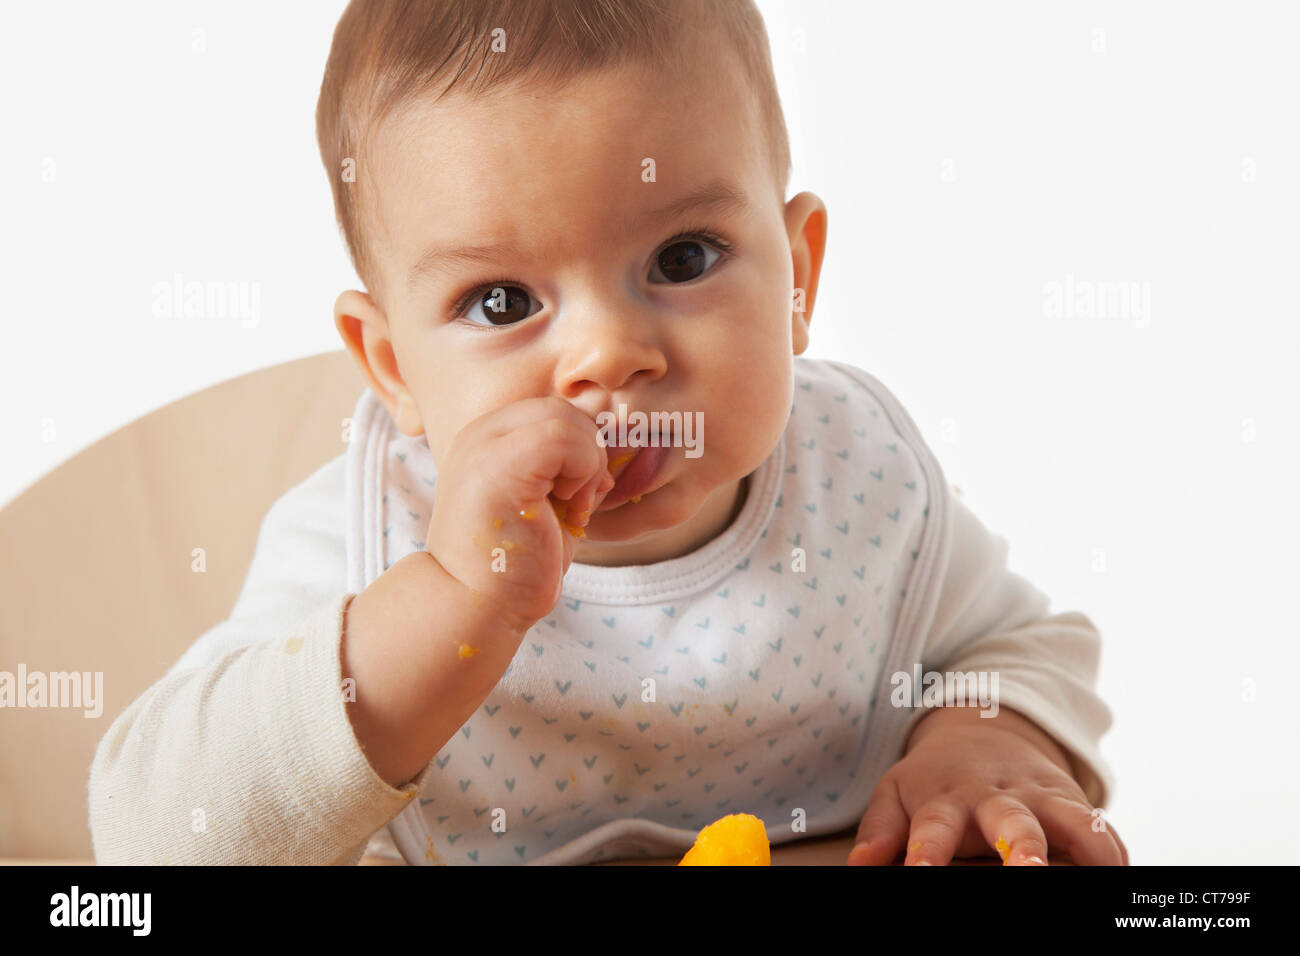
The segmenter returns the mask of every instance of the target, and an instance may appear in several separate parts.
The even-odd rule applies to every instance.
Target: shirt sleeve
[[[429,768],[397,790],[376,774],[355,737],[346,710],[340,653],[351,594],[342,587],[345,558],[341,460],[335,460],[275,502],[263,520],[250,569],[230,617],[202,635],[167,673],[116,717],[99,743],[90,770],[88,793],[89,821],[97,864],[356,864],[370,840],[419,793]]]
[[[941,588],[933,623],[922,650],[922,669],[943,672],[995,671],[998,676],[998,704],[1024,715],[1055,740],[1069,756],[1074,776],[1095,808],[1104,806],[1114,793],[1114,773],[1101,755],[1098,742],[1112,724],[1112,713],[1095,690],[1100,654],[1100,635],[1090,619],[1078,611],[1049,614],[1049,599],[1029,582],[1007,569],[1007,540],[990,532],[952,491],[948,491],[952,528],[950,559]],[[905,742],[927,710],[920,707],[909,719],[902,738]]]

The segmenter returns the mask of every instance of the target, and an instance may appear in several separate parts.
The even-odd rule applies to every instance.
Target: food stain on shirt
[[[427,840],[425,855],[426,861],[435,865],[444,865],[439,854],[436,851],[434,847],[432,837],[428,837]]]
[[[303,639],[299,637],[295,637],[287,640],[284,650],[288,654],[296,654],[301,648],[303,644]]]

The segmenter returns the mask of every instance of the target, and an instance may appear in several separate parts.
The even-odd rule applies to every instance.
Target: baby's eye
[[[487,323],[471,320],[474,324],[500,326],[514,324],[530,316],[537,309],[530,309],[531,296],[518,285],[497,285],[481,290],[483,295],[469,303],[465,311],[466,317],[472,317],[475,308],[481,307]]]
[[[686,238],[673,241],[661,250],[655,261],[655,270],[670,283],[680,283],[687,282],[699,277],[715,264],[723,254],[709,244],[693,238]],[[652,274],[651,281],[656,281]],[[711,252],[713,259],[709,258]]]

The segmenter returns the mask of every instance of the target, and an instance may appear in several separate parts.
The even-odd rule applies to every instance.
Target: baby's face
[[[698,75],[670,80],[624,69],[583,77],[558,94],[531,88],[412,104],[389,119],[373,142],[373,187],[362,195],[377,211],[376,255],[387,295],[386,315],[362,293],[344,293],[335,316],[361,318],[369,367],[389,394],[378,394],[406,434],[424,434],[439,466],[456,432],[482,414],[522,399],[558,395],[587,413],[677,411],[703,421],[702,455],[673,446],[641,500],[596,510],[575,550],[575,561],[599,564],[649,563],[694,550],[723,529],[740,503],[741,480],[763,462],[783,433],[792,402],[792,357],[806,347],[808,313],[791,310],[795,280],[811,294],[820,265],[825,206],[807,192],[784,206],[779,200],[757,123],[757,111],[721,62]]]

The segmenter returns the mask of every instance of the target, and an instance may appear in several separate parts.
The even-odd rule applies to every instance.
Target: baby
[[[352,863],[391,844],[411,864],[575,863],[629,856],[681,856],[703,826],[731,812],[759,816],[773,844],[858,828],[849,864],[946,864],[955,857],[999,854],[1006,864],[1043,864],[1049,852],[1086,864],[1127,864],[1126,847],[1100,814],[1114,781],[1096,746],[1111,716],[1093,690],[1100,638],[1081,613],[1049,615],[1047,597],[1006,568],[1006,543],[983,528],[953,493],[911,419],[879,381],[849,364],[803,358],[825,250],[827,207],[810,192],[785,200],[790,156],[765,30],[751,0],[416,0],[352,2],[336,30],[317,109],[318,137],[344,237],[366,289],[338,297],[334,323],[369,384],[353,413],[348,449],[272,506],[236,608],[111,725],[95,756],[90,782],[91,829],[98,863]]]

